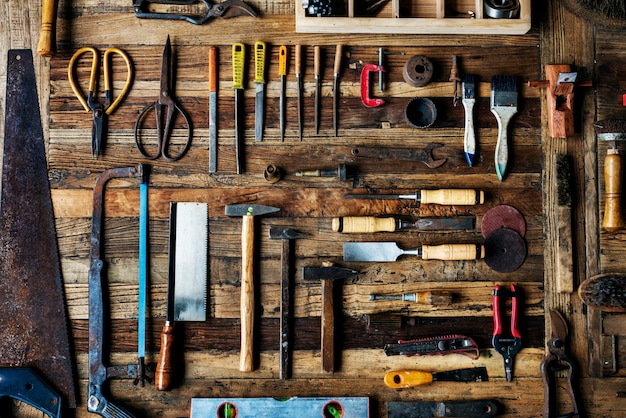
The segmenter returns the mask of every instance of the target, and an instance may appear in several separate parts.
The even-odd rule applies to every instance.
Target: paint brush
[[[464,153],[469,166],[472,167],[476,148],[475,134],[473,113],[473,109],[476,101],[475,96],[475,76],[471,74],[465,74],[462,84],[463,96],[462,101],[465,111],[465,122],[464,145]]]
[[[518,99],[517,88],[517,77],[513,76],[493,76],[491,82],[490,109],[496,118],[498,125],[498,138],[495,151],[495,164],[496,172],[500,181],[503,181],[507,166],[508,160],[508,126],[511,119],[517,112],[517,103]]]

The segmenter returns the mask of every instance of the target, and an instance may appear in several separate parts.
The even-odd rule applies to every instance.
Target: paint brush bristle
[[[464,98],[467,99],[474,99],[476,95],[475,92],[475,75],[471,74],[466,74],[463,79],[462,85]]]
[[[491,107],[498,106],[504,106],[508,107],[517,106],[518,95],[517,92],[517,76],[504,76],[498,75],[491,78]]]

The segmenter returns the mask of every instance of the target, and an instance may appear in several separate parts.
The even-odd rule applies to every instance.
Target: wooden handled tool
[[[42,0],[42,19],[40,31],[40,35],[37,50],[38,54],[46,57],[50,57],[56,54],[56,20],[57,16],[58,0]]]
[[[470,230],[475,228],[475,218],[470,216],[450,217],[425,217],[419,218],[415,221],[407,221],[390,217],[360,216],[348,216],[346,217],[338,217],[332,219],[331,227],[334,232],[349,233],[364,233],[387,232],[394,232],[407,229],[426,230]]]
[[[417,248],[406,250],[402,249],[394,242],[344,242],[344,261],[392,262],[402,255],[415,255],[425,260],[473,260],[485,258],[485,246],[478,244],[452,244],[430,245],[423,245]]]
[[[242,216],[242,260],[241,283],[241,298],[240,302],[241,318],[241,340],[240,371],[248,372],[253,370],[253,333],[255,308],[254,293],[254,274],[253,270],[254,256],[254,217],[279,211],[279,208],[255,204],[240,204],[236,205],[227,205],[224,213],[228,216]]]
[[[457,205],[476,205],[484,203],[484,191],[472,189],[423,189],[411,194],[346,194],[342,197],[352,199],[413,199],[422,204]]]
[[[610,119],[609,120],[599,121],[594,124],[598,139],[604,141],[608,141],[610,147],[607,151],[604,164],[605,194],[605,211],[602,226],[607,232],[614,232],[623,228],[624,224],[621,211],[622,167],[622,162],[619,151],[616,146],[616,141],[626,140],[626,120]]]

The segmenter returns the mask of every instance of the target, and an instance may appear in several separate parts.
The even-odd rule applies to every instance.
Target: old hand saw
[[[0,389],[0,397],[9,396],[20,400],[53,416],[61,409],[41,404],[41,391],[47,388],[32,374],[25,372],[23,368],[32,368],[60,394],[63,401],[71,408],[76,408],[76,398],[70,353],[66,312],[44,145],[32,55],[31,50],[10,50],[8,54],[7,72],[5,128],[0,215],[0,362],[1,371],[0,383],[14,382],[12,390]],[[33,390],[19,394],[18,384]]]

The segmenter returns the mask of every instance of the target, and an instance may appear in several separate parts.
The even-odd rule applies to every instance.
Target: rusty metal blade
[[[46,160],[32,55],[31,50],[10,50],[8,54],[4,148],[0,210],[0,307],[0,367],[30,367],[36,369],[40,375],[56,389],[71,408],[76,408],[76,395],[69,344],[67,319]]]

